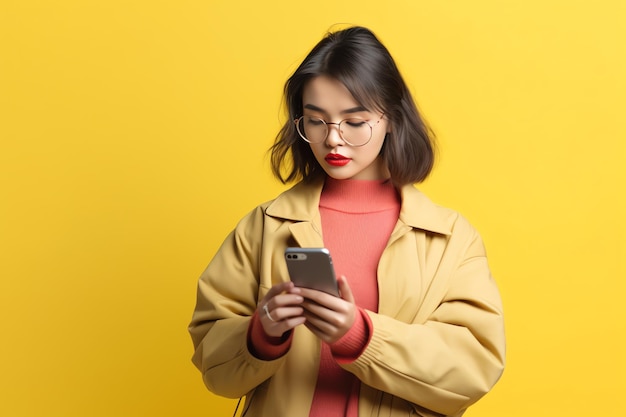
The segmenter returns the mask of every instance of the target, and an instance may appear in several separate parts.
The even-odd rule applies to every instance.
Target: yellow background
[[[210,395],[190,362],[192,347],[186,329],[195,301],[195,281],[226,234],[247,211],[285,188],[271,178],[265,152],[282,122],[281,93],[283,82],[323,33],[336,22],[370,26],[393,53],[426,118],[437,133],[441,152],[434,174],[421,188],[436,201],[461,211],[482,232],[505,304],[508,342],[508,368],[496,388],[468,412],[467,416],[579,416],[621,413],[625,383],[625,260],[626,52],[626,10],[623,1],[539,0],[419,1],[168,1],[4,0],[0,3],[0,416],[231,416],[235,402]]]

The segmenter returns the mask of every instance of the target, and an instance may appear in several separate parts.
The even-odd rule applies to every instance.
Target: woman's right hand
[[[295,287],[293,283],[289,281],[274,285],[260,302],[257,307],[257,312],[263,328],[266,334],[273,337],[281,337],[284,333],[293,329],[299,325],[305,323],[304,310],[301,305],[304,299],[300,294],[300,289]]]

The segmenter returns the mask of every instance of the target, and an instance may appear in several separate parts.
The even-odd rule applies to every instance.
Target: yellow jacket
[[[435,205],[412,185],[401,187],[402,204],[399,219],[378,265],[379,297],[379,312],[368,312],[373,324],[371,341],[358,359],[342,366],[362,381],[359,402],[359,416],[461,416],[466,408],[488,392],[500,377],[504,366],[505,344],[501,301],[498,290],[489,270],[481,238],[465,219],[455,212]],[[274,284],[289,279],[284,259],[284,249],[288,246],[323,247],[318,205],[322,184],[299,184],[269,202],[261,205],[246,216],[228,236],[199,280],[197,303],[189,329],[195,348],[193,362],[202,373],[205,384],[215,394],[231,398],[246,396],[245,416],[307,417],[315,386],[320,354],[320,341],[302,325],[295,329],[291,349],[282,357],[268,362],[255,358],[247,348],[247,329],[258,302]]]

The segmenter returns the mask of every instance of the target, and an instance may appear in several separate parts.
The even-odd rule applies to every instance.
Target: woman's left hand
[[[301,294],[305,299],[301,305],[304,309],[304,315],[306,319],[305,326],[323,341],[330,344],[337,341],[346,334],[355,322],[356,308],[353,295],[345,277],[340,275],[338,282],[341,297],[337,297],[321,291],[300,287]]]

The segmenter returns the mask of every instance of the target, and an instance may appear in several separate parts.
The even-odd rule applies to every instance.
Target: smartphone
[[[285,251],[285,258],[291,281],[298,287],[310,288],[326,292],[335,296],[339,296],[338,286],[331,256],[329,250],[325,248],[310,248],[288,247]]]

